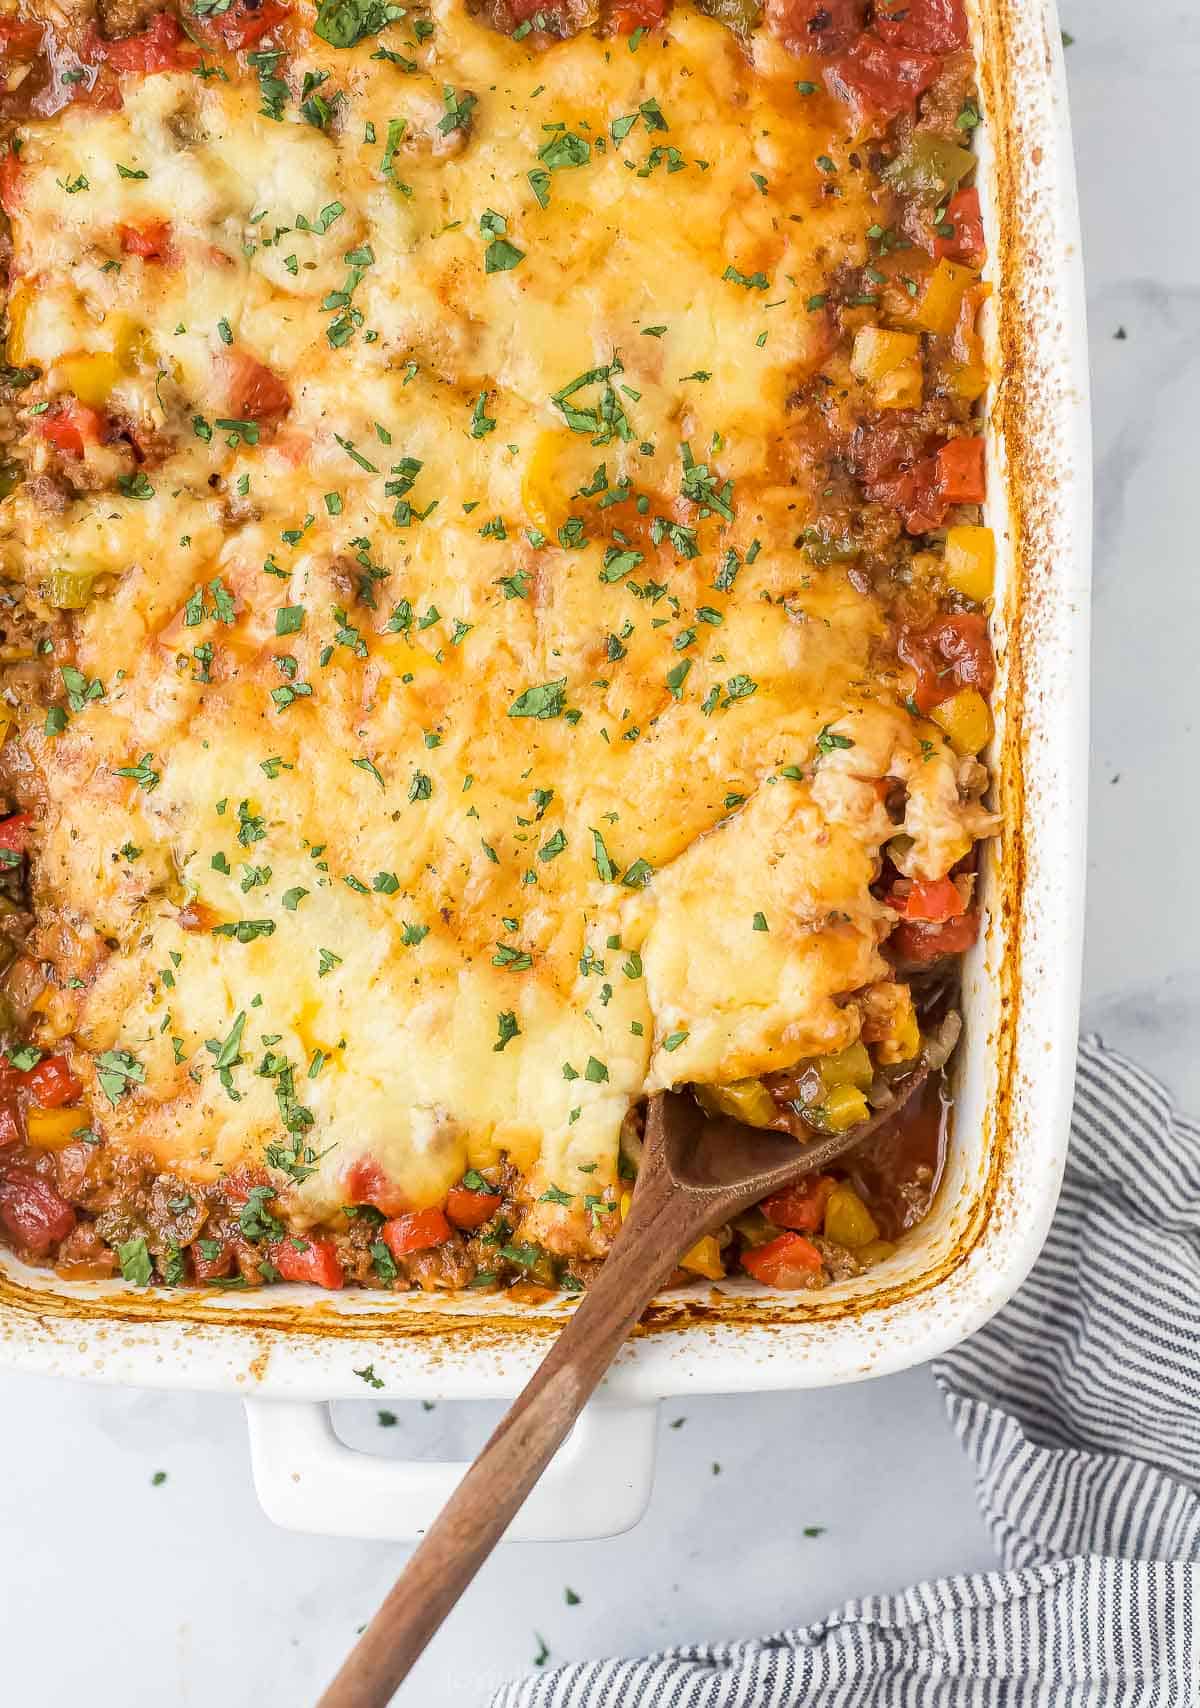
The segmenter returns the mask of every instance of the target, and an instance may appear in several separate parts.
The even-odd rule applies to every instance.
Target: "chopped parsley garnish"
[[[848,737],[832,730],[829,725],[825,725],[817,735],[815,743],[817,750],[822,754],[827,754],[838,749],[852,749],[855,745],[854,741]]]
[[[512,703],[508,710],[508,717],[528,717],[543,720],[559,717],[563,714],[565,702],[566,678],[531,687],[522,692]]]
[[[520,1029],[514,1011],[501,1011],[497,1018],[498,1040],[493,1046],[494,1053],[501,1053],[511,1040],[520,1035]]]
[[[504,235],[507,229],[506,218],[489,208],[479,219],[480,234],[489,239],[484,254],[484,269],[487,274],[512,270],[525,258],[525,253],[510,242]]]
[[[134,1285],[144,1287],[150,1284],[153,1271],[153,1263],[145,1237],[137,1236],[117,1245],[117,1254],[122,1278]]]
[[[111,1106],[115,1107],[122,1096],[134,1085],[145,1084],[146,1070],[144,1065],[127,1050],[107,1050],[96,1058],[97,1079]]]
[[[349,49],[366,37],[377,34],[389,24],[406,17],[406,7],[388,3],[381,0],[320,0],[314,27],[315,34],[335,48]]]

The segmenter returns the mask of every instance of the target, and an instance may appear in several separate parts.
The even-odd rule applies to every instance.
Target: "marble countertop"
[[[1200,629],[1200,483],[1195,472],[1192,383],[1200,384],[1200,226],[1185,215],[1194,204],[1192,111],[1200,81],[1200,13],[1193,0],[1145,0],[1133,29],[1126,0],[1063,0],[1088,272],[1096,436],[1095,695],[1084,1024],[1146,1062],[1192,1109],[1200,1107],[1200,910],[1189,904],[1197,883],[1190,833],[1200,822],[1189,786],[1197,711],[1192,639]],[[309,1703],[393,1579],[405,1553],[396,1546],[288,1536],[262,1517],[251,1485],[244,1418],[235,1399],[79,1387],[3,1373],[0,1382],[7,1474],[0,1482],[0,1646],[7,1697],[118,1708],[164,1703],[269,1708]],[[820,1393],[696,1399],[663,1408],[658,1478],[647,1518],[628,1536],[587,1544],[515,1545],[494,1558],[423,1661],[402,1699],[427,1708],[482,1708],[493,1685],[530,1665],[543,1642],[554,1660],[760,1632],[814,1618],[848,1597],[897,1588],[920,1576],[991,1566],[994,1558],[928,1370]],[[339,1409],[346,1438],[385,1451],[457,1458],[482,1442],[497,1408],[403,1405],[387,1429],[369,1402]]]

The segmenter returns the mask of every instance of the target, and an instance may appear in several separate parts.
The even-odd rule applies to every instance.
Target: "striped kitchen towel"
[[[584,1662],[507,1685],[491,1708],[1002,1708],[1196,1708],[1200,1703],[1200,1124],[1179,1114],[1160,1085],[1128,1061],[1089,1038],[1080,1047],[1071,1147],[1061,1203],[1043,1254],[1021,1292],[986,1327],[934,1367],[952,1422],[975,1467],[980,1497],[1004,1570],[930,1581],[898,1594],[852,1602],[815,1624],[736,1644],[681,1647],[643,1659]]]

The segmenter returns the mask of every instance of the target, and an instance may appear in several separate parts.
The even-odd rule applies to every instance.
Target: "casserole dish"
[[[653,1399],[685,1390],[820,1385],[904,1367],[960,1339],[1002,1303],[1031,1265],[1050,1217],[1065,1152],[1079,963],[1085,734],[1087,459],[1083,312],[1066,117],[1052,9],[989,0],[976,19],[985,107],[980,176],[998,290],[990,331],[998,380],[988,427],[993,475],[987,518],[999,539],[1000,577],[995,626],[999,663],[995,776],[1007,834],[985,859],[982,890],[987,929],[967,964],[963,998],[968,1034],[956,1063],[955,1135],[938,1201],[916,1234],[867,1275],[800,1302],[751,1291],[741,1282],[666,1295],[614,1371],[605,1396],[566,1448],[513,1534],[601,1534],[635,1520],[649,1485]],[[502,1300],[464,1296],[446,1301],[356,1293],[315,1301],[284,1285],[260,1296],[132,1294],[119,1284],[65,1281],[5,1259],[0,1340],[9,1361],[66,1375],[224,1387],[250,1394],[255,1474],[268,1512],[284,1524],[369,1535],[411,1536],[425,1524],[456,1468],[378,1466],[340,1449],[314,1402],[368,1391],[465,1397],[512,1393],[533,1365],[562,1305],[549,1303],[517,1314]]]

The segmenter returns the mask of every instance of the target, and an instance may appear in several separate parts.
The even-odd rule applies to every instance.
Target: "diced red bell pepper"
[[[19,156],[9,148],[0,159],[0,205],[10,217],[15,216],[19,210],[21,191],[21,166]]]
[[[66,1055],[55,1055],[46,1058],[22,1075],[22,1082],[40,1108],[50,1109],[78,1102],[84,1092],[82,1084],[72,1071]]]
[[[238,350],[231,353],[226,359],[229,374],[228,393],[231,410],[235,417],[262,422],[286,414],[291,406],[291,395],[285,383],[268,367],[246,352]]]
[[[446,1214],[450,1222],[461,1229],[472,1230],[482,1226],[496,1214],[502,1203],[502,1195],[474,1190],[460,1185],[449,1189],[446,1205]]]
[[[44,26],[36,22],[23,22],[15,18],[0,19],[0,62],[7,66],[13,62],[27,62],[39,52],[43,40]]]
[[[39,417],[37,422],[38,432],[63,453],[83,457],[86,445],[100,442],[103,435],[104,419],[102,415],[77,399],[72,399],[66,406],[55,413]]]
[[[269,1246],[269,1257],[284,1280],[314,1284],[330,1290],[341,1289],[346,1282],[333,1239],[304,1236],[290,1236]]]
[[[978,912],[966,912],[940,923],[903,922],[892,932],[889,942],[895,953],[905,961],[923,964],[951,955],[961,954],[973,945],[979,934],[980,919]]]
[[[848,51],[831,60],[823,75],[830,92],[848,104],[859,126],[871,120],[881,124],[914,107],[917,98],[932,82],[940,67],[939,59],[931,55],[906,51],[883,41],[869,31],[861,35]]]
[[[0,822],[0,849],[10,853],[25,854],[28,850],[28,832],[33,819],[29,813],[13,813]]]
[[[353,1163],[346,1172],[344,1182],[347,1202],[352,1205],[372,1205],[386,1216],[401,1213],[407,1201],[403,1193],[387,1177],[378,1163],[368,1158],[362,1158]]]
[[[882,40],[892,46],[919,53],[944,55],[964,48],[968,41],[968,27],[961,0],[876,0],[875,29]]]
[[[195,1280],[199,1283],[228,1276],[233,1266],[234,1254],[232,1246],[226,1241],[203,1240],[197,1242],[190,1247],[192,1265]],[[210,1247],[215,1243],[218,1248],[214,1255],[206,1255],[200,1248],[202,1244]]]
[[[19,1110],[14,1103],[7,1102],[0,1105],[0,1149],[25,1140]]]
[[[986,496],[985,465],[985,441],[980,435],[948,441],[937,453],[938,490],[947,503],[982,503]]]
[[[918,674],[913,697],[918,710],[927,713],[963,688],[973,687],[986,697],[994,685],[995,665],[986,619],[980,614],[964,612],[944,616],[924,630],[903,629],[897,643],[898,656]]]
[[[939,879],[914,881],[906,893],[892,892],[888,904],[907,920],[931,924],[941,924],[962,914],[966,909],[961,892],[949,877]]]
[[[742,1266],[757,1280],[766,1285],[784,1289],[805,1287],[822,1268],[822,1259],[816,1247],[800,1233],[788,1232],[760,1247],[744,1249],[741,1258]]]
[[[422,1211],[404,1214],[384,1223],[380,1234],[394,1257],[401,1257],[407,1254],[432,1248],[444,1243],[452,1237],[452,1230],[443,1211],[437,1208],[431,1208]]]
[[[208,23],[229,49],[236,51],[253,47],[267,34],[277,27],[291,12],[290,6],[277,4],[275,0],[263,0],[263,4],[252,10],[245,3],[232,6],[224,13],[210,17]]]
[[[243,1163],[229,1173],[224,1179],[224,1192],[227,1199],[234,1208],[244,1206],[249,1200],[250,1194],[254,1189],[273,1184],[265,1168]]]
[[[768,1220],[780,1227],[800,1232],[817,1232],[822,1226],[829,1197],[837,1183],[832,1176],[822,1175],[807,1178],[763,1201],[761,1207]]]
[[[944,217],[939,224],[955,228],[953,237],[943,237],[934,232],[931,246],[934,259],[946,258],[974,267],[981,267],[986,258],[986,250],[983,236],[981,207],[978,188],[973,187],[956,191],[947,205]]]
[[[638,29],[653,29],[662,23],[669,8],[669,0],[618,0],[611,12],[612,22],[618,34],[631,35]],[[529,7],[528,15],[544,8],[533,2]]]
[[[852,45],[863,29],[866,10],[865,0],[771,0],[766,9],[767,26],[791,52],[799,54],[818,53],[826,56],[843,52]]]
[[[32,1170],[13,1168],[0,1181],[0,1222],[15,1242],[39,1256],[44,1255],[70,1232],[76,1221],[75,1211],[50,1184]]]
[[[147,29],[139,34],[108,42],[96,34],[89,43],[93,57],[105,61],[119,73],[129,75],[145,75],[194,67],[198,62],[199,55],[184,36],[174,12],[160,11],[154,17]]]
[[[155,220],[138,227],[121,224],[117,227],[121,248],[124,253],[159,262],[166,260],[169,256],[172,228],[168,220]]]

